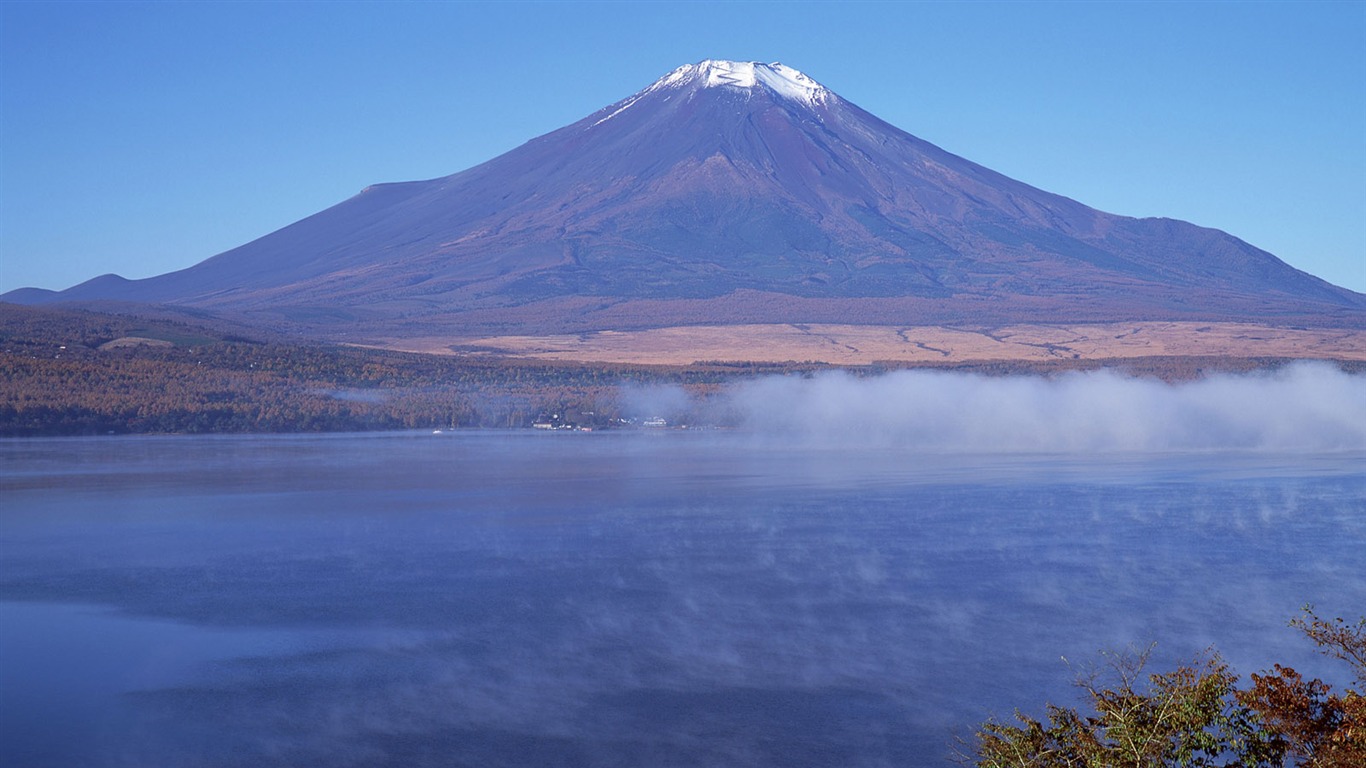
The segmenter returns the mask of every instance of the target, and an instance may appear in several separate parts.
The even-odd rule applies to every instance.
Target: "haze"
[[[814,446],[880,446],[922,452],[1050,452],[1059,453],[1205,451],[1313,452],[1366,450],[1366,378],[1324,363],[1298,363],[1273,372],[1214,375],[1196,381],[1172,384],[1105,371],[1069,373],[1052,378],[1025,376],[992,377],[958,373],[902,371],[860,378],[840,370],[803,376],[766,377],[733,386],[714,398],[691,401],[677,388],[627,389],[623,397],[628,412],[641,418],[657,415],[673,419],[737,424],[773,442]]]

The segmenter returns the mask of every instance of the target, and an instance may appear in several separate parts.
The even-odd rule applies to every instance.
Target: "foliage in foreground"
[[[1049,704],[1045,722],[1016,712],[1017,725],[990,720],[979,729],[970,762],[983,768],[1145,768],[1163,766],[1246,768],[1293,765],[1314,768],[1361,768],[1366,765],[1366,698],[1356,688],[1337,693],[1319,679],[1306,681],[1297,671],[1277,664],[1272,672],[1251,675],[1252,686],[1240,690],[1237,677],[1215,652],[1168,673],[1145,673],[1146,652],[1109,655],[1107,675],[1093,674],[1077,681],[1093,712]],[[1293,622],[1323,653],[1348,663],[1358,688],[1366,689],[1366,618],[1352,626],[1340,618],[1325,621],[1306,606],[1304,615]]]

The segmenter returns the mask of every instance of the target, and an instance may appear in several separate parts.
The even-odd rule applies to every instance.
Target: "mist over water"
[[[1328,363],[1297,363],[1273,372],[1213,375],[1196,381],[1172,384],[1105,371],[1066,373],[1053,378],[916,371],[900,371],[860,378],[836,370],[808,376],[771,376],[736,385],[710,402],[692,404],[700,418],[730,421],[762,437],[812,446],[868,446],[942,452],[1137,452],[1231,450],[1240,451],[1337,451],[1366,449],[1366,376],[1351,375]],[[634,411],[680,412],[680,391],[665,388],[653,402],[646,392],[632,392],[628,400]]]
[[[17,765],[660,766],[948,766],[953,741],[989,715],[1072,702],[1070,680],[1100,650],[1158,642],[1157,664],[1176,663],[1214,644],[1243,676],[1278,662],[1339,683],[1343,676],[1284,625],[1304,603],[1352,616],[1366,603],[1366,420],[1362,381],[1325,366],[1303,365],[1270,374],[1171,385],[1099,373],[1044,380],[909,373],[862,379],[839,375],[758,379],[701,402],[639,389],[640,410],[711,408],[744,425],[736,431],[490,432],[0,440],[0,763]]]

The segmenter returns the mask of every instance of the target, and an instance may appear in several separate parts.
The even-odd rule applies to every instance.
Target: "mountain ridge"
[[[707,60],[675,69],[641,91],[468,170],[423,181],[375,184],[343,202],[187,269],[133,282],[108,274],[51,295],[23,289],[0,298],[28,303],[123,301],[185,305],[324,337],[390,336],[444,329],[459,333],[581,331],[735,322],[828,322],[913,323],[1156,320],[1249,320],[1366,328],[1366,298],[1302,272],[1229,234],[1172,219],[1140,219],[1105,213],[990,170],[889,125],[798,71],[780,64]]]

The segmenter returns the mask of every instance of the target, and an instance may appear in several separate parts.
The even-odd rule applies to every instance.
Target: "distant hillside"
[[[778,368],[700,368],[689,370],[643,366],[585,366],[483,358],[461,359],[327,345],[255,341],[222,334],[211,327],[90,312],[0,304],[0,436],[79,435],[180,432],[196,433],[341,431],[468,427],[525,427],[544,417],[573,413],[584,426],[611,426],[620,386],[670,382],[698,392],[734,376]]]
[[[635,416],[623,401],[623,392],[656,385],[676,386],[702,399],[737,380],[773,374],[806,374],[833,366],[816,363],[706,363],[684,366],[567,363],[482,356],[434,356],[330,345],[255,341],[221,334],[209,327],[88,312],[0,304],[0,436],[85,435],[161,432],[281,432],[472,427],[528,427],[537,422],[606,428],[623,426],[616,419]],[[1285,358],[1231,358],[1153,356],[1123,360],[986,361],[895,366],[869,365],[844,368],[857,375],[875,375],[899,366],[998,375],[1021,373],[1048,374],[1108,366],[1137,375],[1173,380],[1192,379],[1213,372],[1275,368],[1290,361]],[[1341,363],[1346,370],[1366,371],[1366,361]]]

